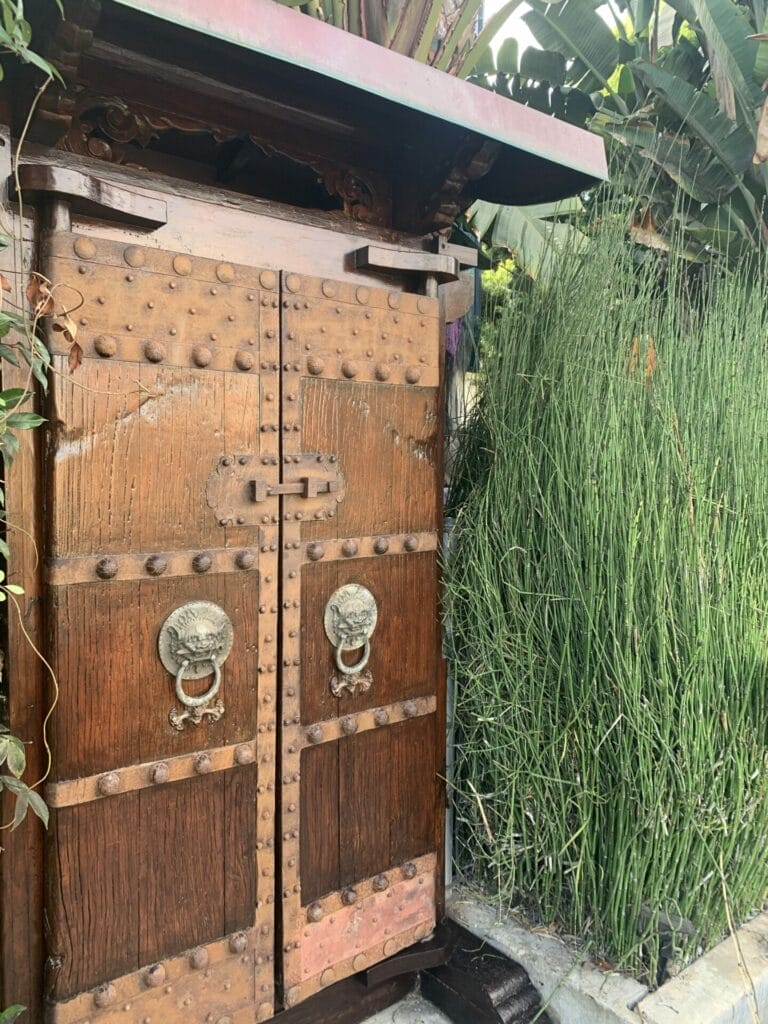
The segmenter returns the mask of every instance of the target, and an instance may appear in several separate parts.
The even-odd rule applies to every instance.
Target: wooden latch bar
[[[152,230],[167,223],[167,204],[162,200],[141,194],[91,175],[74,170],[43,164],[22,164],[19,168],[19,187],[24,199],[44,197],[62,199],[70,202],[73,209],[81,213],[103,219],[127,223]],[[15,177],[8,179],[11,197],[17,198]]]
[[[315,478],[305,476],[296,481],[279,484],[267,484],[261,480],[250,480],[251,500],[258,503],[277,495],[297,495],[306,499],[314,498],[321,494],[332,494],[339,491],[340,487],[338,480],[319,480]]]

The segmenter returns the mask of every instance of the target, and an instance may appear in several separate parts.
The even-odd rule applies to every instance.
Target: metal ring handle
[[[370,655],[371,647],[370,640],[365,641],[363,654],[359,662],[351,666],[346,665],[342,659],[342,652],[344,649],[344,637],[342,636],[338,645],[335,649],[335,657],[337,668],[342,674],[349,675],[355,675],[361,672],[367,665]]]
[[[183,690],[183,675],[190,662],[186,660],[182,661],[175,678],[175,689],[178,700],[187,707],[199,707],[206,704],[216,696],[221,684],[221,668],[214,657],[209,659],[214,675],[214,680],[207,692],[198,697],[191,697]]]

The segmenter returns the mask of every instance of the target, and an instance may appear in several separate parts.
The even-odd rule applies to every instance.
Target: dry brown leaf
[[[75,340],[71,346],[69,352],[68,362],[70,375],[82,364],[82,348]]]
[[[639,357],[639,339],[636,335],[633,340],[630,356],[628,363],[628,372],[630,376],[634,376],[638,367]]]
[[[62,333],[65,340],[71,344],[75,342],[77,336],[78,328],[74,321],[68,313],[64,313],[59,315],[57,322],[53,324],[52,330]]]
[[[645,382],[646,386],[650,385],[652,377],[657,365],[657,358],[653,336],[649,336],[648,346],[646,351],[645,366]]]
[[[35,317],[47,316],[52,314],[54,310],[54,302],[50,287],[47,281],[38,274],[33,274],[30,278],[26,290],[26,297],[33,309]]]
[[[752,160],[753,164],[758,165],[768,160],[768,97],[766,97],[762,106],[757,128],[756,139],[756,148]]]

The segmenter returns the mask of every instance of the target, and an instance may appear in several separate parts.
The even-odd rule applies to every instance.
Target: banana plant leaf
[[[569,2],[548,5],[536,0],[530,0],[531,9],[523,15],[523,19],[541,47],[546,50],[553,50],[561,53],[568,59],[576,58],[599,82],[603,88],[609,88],[608,82],[619,61],[618,42],[601,16],[589,4]]]
[[[754,150],[754,139],[752,133],[741,124],[733,125],[720,110],[716,102],[703,92],[697,90],[681,79],[674,77],[659,67],[643,61],[637,61],[632,65],[634,74],[672,109],[681,120],[731,173],[737,186],[751,161]]]
[[[705,34],[708,45],[722,65],[733,87],[742,117],[746,123],[751,123],[755,109],[761,102],[760,92],[753,79],[753,74],[758,48],[757,43],[749,37],[753,30],[743,10],[731,0],[690,0],[696,16]]]
[[[478,201],[467,212],[476,233],[497,248],[504,248],[512,252],[518,265],[531,277],[546,283],[556,271],[558,255],[567,247],[582,252],[589,244],[588,238],[570,223],[552,219],[581,209],[580,200],[571,200],[564,203],[543,204],[533,207],[509,207]]]

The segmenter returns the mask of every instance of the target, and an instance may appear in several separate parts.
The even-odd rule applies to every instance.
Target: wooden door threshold
[[[311,997],[295,1007],[277,1014],[274,1020],[278,1024],[360,1024],[369,1017],[395,1004],[415,989],[417,974],[409,973],[388,979],[373,987],[368,987],[357,975],[342,981]]]

